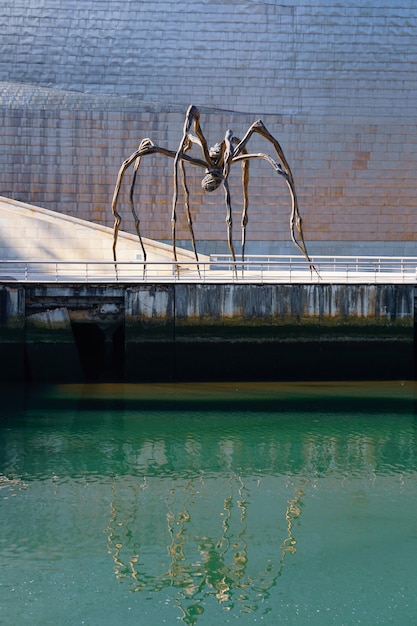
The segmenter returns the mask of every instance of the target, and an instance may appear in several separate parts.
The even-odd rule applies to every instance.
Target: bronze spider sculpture
[[[248,198],[249,164],[251,159],[265,159],[279,175],[283,177],[290,191],[292,203],[290,218],[290,235],[294,244],[312,266],[305,244],[302,229],[302,222],[299,212],[293,176],[280,144],[268,131],[261,120],[254,122],[241,140],[234,136],[232,130],[227,130],[223,141],[209,148],[200,126],[200,111],[193,104],[187,110],[181,142],[176,152],[156,145],[149,137],[142,140],[137,150],[124,161],[119,171],[112,201],[112,211],[114,218],[113,258],[116,262],[116,249],[118,234],[121,222],[121,216],[116,209],[124,175],[127,169],[134,163],[134,169],[129,198],[136,230],[143,253],[143,259],[146,264],[146,253],[140,231],[140,221],[134,207],[133,194],[138,170],[142,156],[158,153],[173,158],[174,172],[174,187],[171,216],[173,257],[177,262],[176,243],[176,231],[179,171],[184,195],[185,209],[195,257],[198,263],[198,257],[193,229],[186,174],[185,163],[203,168],[206,172],[200,184],[206,192],[211,192],[223,185],[225,195],[226,211],[227,237],[229,250],[234,263],[236,259],[232,238],[232,209],[228,178],[231,165],[240,161],[242,167],[243,209],[241,221],[242,235],[242,263],[244,259],[246,238],[246,228],[248,221]],[[252,154],[247,152],[247,144],[254,133],[258,133],[272,144],[280,162],[276,161],[267,154],[261,153]],[[187,154],[194,143],[201,147],[203,159],[195,158]],[[297,228],[299,242],[294,235]]]

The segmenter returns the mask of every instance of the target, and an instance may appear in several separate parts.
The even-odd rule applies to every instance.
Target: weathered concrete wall
[[[261,117],[282,145],[295,177],[307,241],[315,254],[416,254],[417,213],[415,209],[417,160],[416,103],[417,5],[409,0],[313,0],[289,0],[285,2],[192,0],[180,2],[137,0],[99,2],[95,0],[69,0],[64,3],[5,0],[0,9],[1,40],[0,45],[0,182],[1,194],[111,226],[110,202],[118,167],[147,135],[159,144],[175,149],[180,141],[186,107],[192,103],[203,108],[202,125],[210,144],[222,139],[228,127],[241,136],[256,118]],[[265,162],[251,174],[248,252],[285,253],[294,251],[288,235],[289,200],[287,191]],[[138,199],[144,236],[160,240],[170,239],[171,169],[163,157],[144,163],[141,190]],[[226,251],[225,212],[221,191],[204,196],[197,181],[191,180],[196,234],[202,253]],[[237,241],[242,203],[238,170],[231,180]],[[124,196],[122,206],[125,228],[132,232],[133,225]],[[178,226],[179,239],[190,241],[183,217]],[[271,147],[254,140],[253,149],[267,151]]]
[[[1,286],[1,336],[7,349],[14,351],[15,362],[26,353],[29,380],[82,380],[81,367],[102,367],[102,373],[111,378],[113,364],[117,356],[120,378],[129,381],[179,379],[242,379],[393,378],[412,378],[414,361],[414,285],[225,285],[172,284],[168,285],[108,285],[49,285]],[[7,369],[3,362],[2,379],[6,379]]]
[[[25,316],[25,344],[28,369],[36,381],[45,382],[56,381],[77,382],[83,379],[82,368],[74,338],[70,319],[67,308],[63,307]]]
[[[150,379],[167,378],[261,378],[265,379],[351,377],[388,378],[401,372],[404,377],[413,377],[414,307],[414,287],[399,285],[194,285],[180,284],[169,286],[140,286],[127,289],[125,303],[126,377],[132,381],[138,376]]]
[[[126,321],[138,323],[144,328],[171,324],[175,319],[175,334],[177,338],[179,327],[194,327],[197,334],[206,327],[223,328],[230,324],[236,327],[274,327],[298,325],[302,334],[304,325],[321,325],[325,327],[338,326],[344,333],[346,328],[359,328],[367,326],[384,329],[391,327],[408,328],[413,325],[414,289],[413,285],[337,285],[333,284],[293,285],[271,284],[256,285],[222,284],[174,284],[170,285],[141,285],[129,288],[126,292]]]
[[[25,292],[23,287],[17,287],[5,286],[0,284],[0,343],[1,347],[0,354],[0,381],[16,380],[19,381],[24,379],[25,373],[24,337],[25,315]]]

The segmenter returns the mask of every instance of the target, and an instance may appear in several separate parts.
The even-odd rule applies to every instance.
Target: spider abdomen
[[[209,192],[213,191],[218,188],[223,181],[223,176],[221,170],[213,170],[208,172],[207,172],[201,182],[201,186],[205,191]]]

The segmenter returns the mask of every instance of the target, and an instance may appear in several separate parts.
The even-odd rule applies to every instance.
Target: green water
[[[340,625],[417,624],[417,436],[415,408],[416,383],[287,384],[231,384],[75,386],[2,390],[0,418],[0,625],[131,625],[192,624],[216,626],[236,623]]]

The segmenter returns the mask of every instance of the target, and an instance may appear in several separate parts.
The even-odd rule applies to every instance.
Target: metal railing
[[[243,262],[239,261],[234,262],[229,255],[212,255],[209,262],[175,261],[150,262],[132,261],[111,262],[107,261],[36,261],[8,260],[0,261],[0,283],[13,282],[56,283],[65,282],[108,283],[163,283],[167,282],[226,283],[410,283],[416,283],[417,257],[359,256],[316,256],[311,258],[311,265],[302,257],[280,255],[272,256],[252,255]]]

